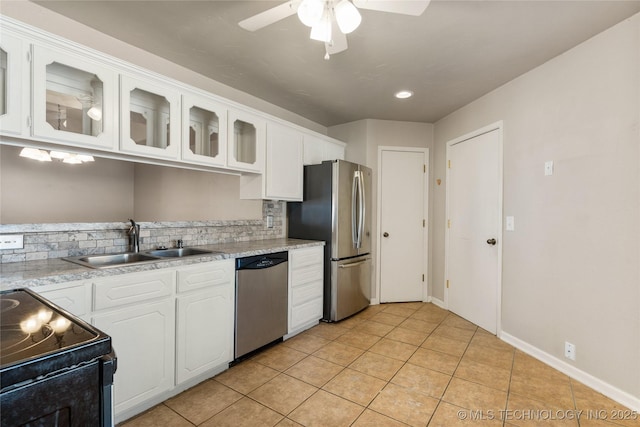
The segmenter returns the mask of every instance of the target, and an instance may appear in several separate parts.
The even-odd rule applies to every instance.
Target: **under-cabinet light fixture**
[[[54,159],[62,161],[63,163],[72,164],[81,164],[87,162],[93,162],[94,160],[93,156],[87,155],[70,153],[58,151],[53,151],[49,152],[39,149],[26,147],[22,149],[20,156],[22,157],[29,158],[34,160],[50,162]]]

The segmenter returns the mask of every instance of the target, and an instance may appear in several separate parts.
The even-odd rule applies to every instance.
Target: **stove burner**
[[[12,309],[18,306],[20,303],[18,300],[14,299],[7,298],[5,299],[1,299],[0,302],[0,313],[3,313]]]

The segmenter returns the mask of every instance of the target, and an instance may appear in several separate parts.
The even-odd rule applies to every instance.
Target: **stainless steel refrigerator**
[[[304,167],[304,195],[303,202],[288,203],[288,236],[292,238],[325,240],[324,306],[323,319],[327,321],[339,321],[367,307],[370,302],[371,276],[371,169],[351,162],[337,160]]]

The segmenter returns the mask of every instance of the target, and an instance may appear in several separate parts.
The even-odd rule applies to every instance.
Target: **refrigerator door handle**
[[[357,218],[357,198],[359,193],[358,188],[358,183],[359,183],[357,170],[354,174],[352,183],[351,214],[351,218],[352,228],[351,226],[352,234],[352,242],[354,247],[357,248],[359,247],[358,242],[358,232],[359,224],[356,224]]]
[[[361,248],[362,244],[364,230],[364,226],[366,213],[365,194],[364,189],[364,175],[362,171],[358,171],[359,183],[359,205],[360,213],[359,217],[358,238],[357,248]]]
[[[366,263],[369,259],[368,257],[367,259],[358,262],[347,264],[342,264],[338,265],[338,268],[352,268]]]

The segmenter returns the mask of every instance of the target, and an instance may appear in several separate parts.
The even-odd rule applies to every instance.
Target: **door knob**
[[[493,245],[491,246],[496,245],[497,242],[495,238],[492,238],[487,240],[487,244],[491,245]]]
[[[388,232],[384,232],[383,235],[383,237],[389,237],[389,233]]]

